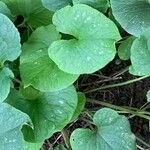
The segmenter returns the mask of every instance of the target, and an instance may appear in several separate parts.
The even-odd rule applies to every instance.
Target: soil
[[[125,86],[108,89],[103,91],[97,91],[86,95],[88,98],[93,99],[99,100],[119,106],[127,106],[134,107],[139,109],[147,102],[146,99],[146,94],[149,89],[150,91],[150,77],[145,79]],[[110,81],[106,81],[111,79],[107,77],[111,77],[118,74],[123,69],[130,65],[130,62],[126,61],[122,61],[117,58],[114,61],[109,64],[103,69],[100,71],[95,73],[95,75],[84,75],[80,77],[76,84],[75,84],[78,90],[79,91],[83,92],[103,85],[107,85],[127,81],[135,78],[137,77],[133,76],[127,72],[124,73],[119,76],[114,80]],[[131,126],[132,131],[137,137],[141,139],[145,142],[150,144],[150,139],[149,122],[148,120],[135,116],[136,117],[129,118],[129,119]],[[84,114],[82,114],[75,123],[71,124],[66,127],[66,130],[69,136],[73,130],[77,128],[85,128],[90,126],[90,125],[87,121],[88,117]],[[47,149],[55,142],[54,146],[58,144],[59,143],[63,143],[63,139],[61,136],[59,139],[60,133],[56,133],[52,138],[45,142],[44,147],[45,150],[49,150]],[[103,107],[99,105],[95,105],[87,103],[85,107],[89,110],[95,110],[95,111]],[[138,145],[146,149],[147,147],[137,140]],[[127,114],[122,114],[127,116],[127,117],[131,116],[131,114],[125,115]],[[95,83],[100,82],[100,85]],[[106,76],[101,78],[100,77],[100,76]],[[99,77],[97,76],[100,75]]]

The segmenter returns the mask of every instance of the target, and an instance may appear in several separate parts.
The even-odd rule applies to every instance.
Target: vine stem
[[[70,149],[71,148],[69,140],[69,136],[66,130],[64,128],[61,132],[62,135],[67,148],[68,149]]]
[[[141,117],[145,119],[150,120],[150,117],[146,115],[138,113],[138,112],[132,110],[119,106],[118,106],[108,103],[105,102],[92,99],[87,99],[87,102],[101,105],[107,107],[111,108],[116,110],[125,111],[131,114]]]
[[[15,78],[12,78],[12,80],[13,80],[17,83],[21,85],[22,85],[22,83],[19,79]]]
[[[84,92],[85,94],[90,93],[101,90],[104,90],[110,88],[118,87],[123,86],[134,83],[135,82],[142,80],[149,77],[150,75],[145,75],[147,76],[143,76],[135,79],[130,80],[120,83],[110,85],[102,86],[98,88],[87,91]]]
[[[136,138],[139,142],[143,144],[150,149],[150,145],[143,141],[143,140],[136,136]]]

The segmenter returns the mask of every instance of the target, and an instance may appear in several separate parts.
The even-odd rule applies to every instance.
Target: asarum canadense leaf
[[[66,89],[56,92],[41,93],[35,100],[28,100],[21,96],[17,91],[13,90],[7,99],[7,102],[11,105],[15,107],[25,113],[29,115],[32,121],[34,127],[33,129],[28,126],[25,126],[22,130],[24,134],[25,140],[29,142],[42,142],[46,139],[50,137],[56,132],[61,131],[70,121],[74,113],[77,106],[77,94],[74,87],[72,86]]]
[[[23,135],[21,131],[22,126],[28,122],[30,122],[30,120],[28,116],[24,113],[5,103],[1,103],[0,106],[0,149],[3,150],[26,150],[26,147]]]
[[[144,31],[144,32],[140,37],[135,39],[132,45],[131,50],[131,59],[132,67],[130,67],[130,73],[134,75],[142,76],[146,75],[150,75],[150,28],[149,28]]]
[[[0,69],[0,103],[4,101],[7,97],[10,91],[11,79],[12,77],[13,79],[14,75],[12,71],[8,68],[2,68],[4,69]]]
[[[44,25],[47,25],[51,23],[52,14],[54,14],[48,10],[44,7],[43,6],[41,0],[1,0],[7,5],[11,12],[14,16],[22,15],[24,17],[24,21],[29,25],[34,28]]]
[[[67,6],[56,12],[53,17],[53,23],[57,28],[60,32],[74,36],[74,39],[68,40],[59,40],[52,43],[49,48],[49,56],[58,66],[62,70],[69,73],[74,74],[79,74],[92,73],[102,68],[110,62],[114,58],[116,53],[115,42],[119,40],[120,36],[117,28],[113,22],[98,11],[86,5],[82,4],[78,4],[71,7],[72,6]]]
[[[43,6],[48,9],[52,11],[56,11],[66,6],[71,4],[72,2],[72,0],[42,0]]]
[[[108,7],[108,1],[106,0],[73,0],[73,4],[81,4],[79,3],[84,4],[85,4],[90,6],[103,12],[107,12],[106,11]]]
[[[1,1],[0,2],[0,13],[1,13],[7,16],[8,17],[12,16],[11,15],[11,13],[6,4]]]
[[[115,18],[127,32],[135,36],[139,36],[144,30],[150,26],[150,0],[110,0],[111,4],[112,11]]]
[[[55,41],[60,39],[60,35],[53,25],[49,25],[47,26],[38,28],[38,29],[34,31],[27,42],[22,46],[23,51],[21,55],[20,61],[21,65],[20,66],[21,76],[24,86],[26,87],[31,85],[37,89],[41,90],[42,91],[55,91],[63,89],[69,86],[77,79],[79,75],[74,75],[67,73],[66,73],[59,69],[55,63],[49,58],[48,53],[48,48],[51,43]]]
[[[132,36],[128,38],[122,42],[118,49],[118,54],[120,58],[120,59],[125,60],[131,59],[130,58],[131,52],[131,48],[132,44],[135,39],[136,38]]]
[[[129,150],[136,150],[135,137],[132,133],[130,129],[130,125],[129,122],[126,117],[118,115],[116,111],[106,108],[105,108],[96,112],[96,113],[94,116],[93,120],[96,127],[93,131],[89,129],[77,129],[72,133],[70,141],[71,141],[71,145],[73,150],[83,150]]]
[[[0,66],[4,64],[3,63],[7,60],[12,61],[16,59],[20,54],[21,53],[21,49],[20,38],[18,30],[16,29],[14,25],[9,18],[2,14],[0,14]]]

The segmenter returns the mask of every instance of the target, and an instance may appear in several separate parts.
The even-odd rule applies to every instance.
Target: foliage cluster
[[[86,100],[85,93],[77,92],[73,84],[78,79],[80,75],[91,74],[103,68],[114,59],[117,54],[123,60],[131,60],[130,73],[136,76],[146,77],[150,75],[150,0],[83,0],[1,0],[0,3],[0,150],[39,150],[45,139],[51,137],[54,133],[62,131],[65,126],[77,119],[85,107]],[[83,128],[77,129],[71,134],[70,142],[72,150],[136,150],[135,136],[131,131],[129,121],[125,116],[119,115],[116,111],[109,108],[104,108],[97,111],[92,117],[91,123],[94,129],[85,129]],[[56,149],[65,149],[65,147],[59,145]],[[150,91],[147,95],[148,103],[150,100]]]

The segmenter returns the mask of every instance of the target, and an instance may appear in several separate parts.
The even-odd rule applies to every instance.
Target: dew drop
[[[58,110],[56,111],[60,114],[62,114],[62,111]]]
[[[37,53],[41,53],[42,51],[43,50],[38,50]]]
[[[13,139],[12,142],[15,143],[16,141],[16,139]]]
[[[92,58],[88,56],[87,59],[87,61],[90,61],[91,59]]]
[[[102,55],[103,52],[102,51],[97,54]]]
[[[59,101],[60,104],[64,104],[64,102],[63,101]]]
[[[89,17],[86,19],[87,21],[91,20],[91,17]]]
[[[5,142],[9,140],[5,137],[4,140]]]
[[[95,25],[94,23],[93,28],[96,28],[96,24]]]

